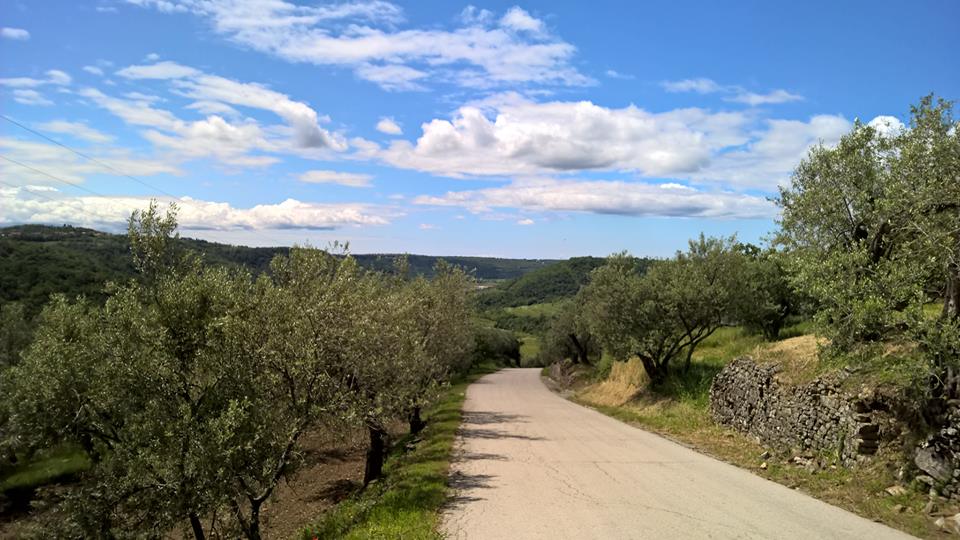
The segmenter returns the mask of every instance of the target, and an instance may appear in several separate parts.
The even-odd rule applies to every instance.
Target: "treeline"
[[[84,228],[67,226],[23,225],[0,229],[0,306],[12,302],[22,303],[29,317],[36,315],[53,294],[61,293],[71,297],[81,295],[100,303],[107,298],[102,285],[108,281],[121,282],[134,278],[136,273],[129,257],[130,248],[127,237]],[[278,255],[289,255],[289,247],[252,247],[228,245],[194,239],[179,238],[184,248],[202,254],[206,264],[245,269],[255,275],[269,271],[272,260]],[[528,272],[548,267],[557,261],[550,260],[452,256],[443,258],[447,263],[464,268],[477,280],[513,280]],[[406,268],[410,275],[432,277],[439,257],[408,254]],[[399,255],[353,255],[362,268],[392,273],[394,261]]]
[[[279,484],[301,466],[301,441],[309,432],[364,428],[370,436],[363,482],[368,483],[380,476],[387,449],[387,424],[407,420],[413,433],[425,428],[420,412],[449,378],[468,369],[481,347],[477,347],[469,298],[473,280],[462,269],[440,262],[431,279],[410,276],[401,258],[392,273],[365,271],[353,257],[300,247],[273,258],[269,271],[254,276],[248,269],[210,265],[177,240],[174,209],[163,216],[154,205],[130,218],[129,238],[137,279],[113,285],[103,303],[57,295],[43,310],[30,345],[5,361],[12,365],[0,373],[0,456],[23,460],[44,449],[66,444],[83,448],[93,467],[49,503],[55,506],[39,535],[61,538],[136,536],[160,537],[186,522],[197,539],[210,533],[209,518],[217,516],[218,535],[260,538],[260,510]],[[23,318],[4,311],[4,317]]]
[[[883,129],[859,123],[832,148],[815,147],[796,169],[789,185],[782,188],[776,201],[782,212],[779,227],[766,250],[739,244],[733,239],[701,237],[672,259],[653,263],[646,271],[626,254],[614,255],[590,274],[589,281],[546,330],[541,356],[549,362],[565,359],[591,364],[604,352],[619,360],[638,356],[653,383],[663,382],[673,369],[687,370],[696,347],[722,325],[740,324],[774,339],[791,316],[806,314],[816,319],[818,332],[829,339],[822,354],[840,362],[864,365],[876,361],[891,344],[920,360],[922,367],[914,373],[925,411],[939,411],[946,400],[960,398],[960,133],[949,103],[928,96],[912,109],[909,125],[903,129]]]

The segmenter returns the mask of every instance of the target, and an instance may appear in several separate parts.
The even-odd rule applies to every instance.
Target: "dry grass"
[[[613,362],[609,376],[605,380],[589,387],[581,393],[581,398],[595,404],[614,406],[622,405],[633,399],[648,384],[649,380],[639,359],[635,357],[627,362]]]
[[[812,335],[804,335],[775,342],[758,345],[752,353],[753,358],[759,363],[778,364],[780,368],[776,378],[783,383],[798,385],[808,382],[815,378],[819,373],[818,348],[826,342]]]

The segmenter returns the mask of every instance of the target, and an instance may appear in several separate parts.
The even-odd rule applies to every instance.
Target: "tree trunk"
[[[943,318],[950,321],[960,319],[960,264],[953,262],[948,266],[946,290],[942,314]]]
[[[694,345],[692,344],[688,346],[683,371],[684,373],[688,373],[691,365],[692,355],[694,351]]]
[[[370,444],[366,456],[366,460],[364,478],[364,486],[367,486],[372,481],[381,477],[386,451],[386,441],[387,433],[382,429],[368,426],[370,440]]]
[[[652,385],[658,385],[665,379],[667,366],[665,365],[658,364],[652,359],[642,355],[638,355],[641,361],[645,371],[650,379]]]
[[[418,406],[413,409],[410,415],[409,420],[409,430],[411,435],[416,435],[420,433],[426,426],[426,422],[422,420],[421,415],[421,408]]]
[[[262,503],[262,500],[251,500],[251,511],[247,536],[249,540],[261,540],[261,537],[259,525],[259,514]]]
[[[189,518],[192,529],[196,540],[204,540],[205,536],[203,528],[199,516],[195,513],[190,513]]]
[[[575,363],[578,363],[586,365],[590,365],[586,349],[581,343],[574,333],[567,334],[576,350],[576,358]]]

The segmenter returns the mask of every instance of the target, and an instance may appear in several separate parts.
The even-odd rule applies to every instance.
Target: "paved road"
[[[486,539],[596,539],[661,538],[816,539],[839,538],[879,540],[910,537],[701,454],[568,401],[549,391],[541,382],[538,369],[507,369],[480,379],[468,388],[459,442],[461,455],[454,465],[451,480],[457,495],[444,515],[443,529],[449,538]]]

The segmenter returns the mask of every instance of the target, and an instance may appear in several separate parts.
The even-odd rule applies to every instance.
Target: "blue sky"
[[[10,1],[0,7],[0,113],[93,159],[87,159],[3,119],[0,124],[0,224],[39,222],[121,230],[127,215],[153,198],[178,202],[183,235],[249,245],[350,242],[353,252],[397,252],[554,258],[628,250],[640,255],[669,255],[701,231],[757,241],[774,228],[776,207],[768,201],[813,144],[833,144],[857,119],[896,130],[918,98],[932,91],[950,100],[959,98],[960,1],[914,2],[499,2],[475,3],[306,2],[299,0],[170,0]]]

